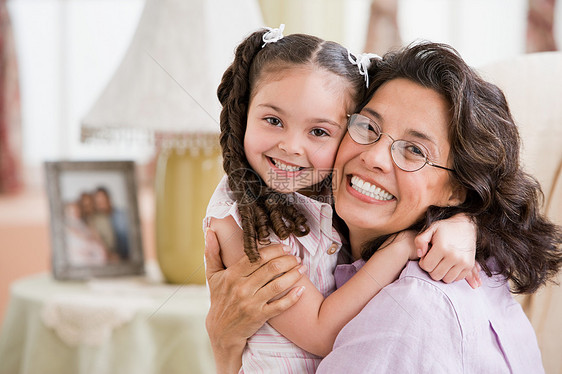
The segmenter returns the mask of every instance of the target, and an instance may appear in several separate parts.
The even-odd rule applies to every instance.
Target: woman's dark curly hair
[[[238,205],[244,236],[244,251],[251,261],[258,260],[257,242],[266,243],[271,231],[283,240],[291,234],[302,236],[308,234],[309,229],[304,215],[295,208],[290,195],[277,192],[268,187],[260,176],[253,171],[246,157],[243,146],[246,127],[248,107],[262,78],[267,74],[276,74],[295,67],[308,67],[329,71],[348,82],[348,93],[354,107],[364,96],[366,92],[364,77],[359,74],[358,68],[349,61],[347,49],[336,43],[323,40],[313,36],[301,34],[288,35],[276,42],[264,45],[262,38],[267,30],[263,29],[248,36],[236,49],[234,61],[225,72],[217,91],[218,98],[222,106],[220,118],[220,142],[223,158],[223,166],[228,178],[228,184]],[[329,181],[324,181],[323,185],[330,185]]]
[[[452,182],[461,185],[466,191],[466,199],[461,205],[454,207],[430,207],[424,220],[416,225],[418,229],[423,229],[433,222],[463,212],[474,219],[478,227],[476,259],[489,277],[493,273],[487,264],[486,259],[494,258],[498,268],[493,271],[512,281],[514,293],[531,293],[558,273],[562,263],[561,241],[562,236],[560,227],[552,223],[540,212],[543,196],[540,186],[536,180],[522,170],[519,157],[520,147],[519,133],[503,93],[497,86],[485,81],[469,67],[452,47],[443,44],[425,43],[413,44],[399,51],[386,53],[382,61],[378,61],[367,98],[360,107],[366,105],[376,90],[386,82],[398,78],[404,78],[440,93],[450,104],[449,140],[451,144],[450,155],[454,172],[450,173]],[[370,243],[363,252],[363,258],[369,258],[384,238],[380,238],[377,243]]]

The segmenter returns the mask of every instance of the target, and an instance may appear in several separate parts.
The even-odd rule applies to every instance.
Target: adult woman
[[[448,285],[435,283],[413,263],[409,263],[398,280],[372,300],[359,315],[343,329],[335,343],[333,352],[322,362],[318,372],[370,372],[403,371],[422,372],[541,371],[540,355],[532,329],[521,309],[511,298],[505,278],[513,282],[515,292],[532,292],[558,271],[562,263],[560,230],[540,215],[538,200],[540,189],[536,182],[522,171],[519,164],[519,138],[504,97],[499,89],[478,77],[450,47],[427,43],[412,46],[386,56],[377,66],[370,90],[372,96],[362,107],[361,113],[351,116],[346,135],[339,149],[334,172],[334,197],[336,211],[347,226],[351,253],[358,262],[339,269],[349,274],[336,274],[336,278],[346,278],[377,250],[388,237],[407,229],[418,229],[435,221],[462,212],[474,217],[480,229],[476,257],[486,273],[484,284],[478,291],[470,293],[463,282]],[[383,203],[368,198],[367,191],[373,185],[390,193],[395,198]],[[208,324],[212,340],[217,338],[215,324],[212,319]],[[216,310],[209,314],[216,321]]]

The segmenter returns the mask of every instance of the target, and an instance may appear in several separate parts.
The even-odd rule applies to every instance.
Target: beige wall
[[[308,0],[304,1],[300,0],[259,0],[265,25],[269,27],[279,27],[280,23],[286,24],[284,34],[286,35],[294,33],[305,33],[315,35],[321,38],[338,42],[343,44],[344,32],[344,0]]]

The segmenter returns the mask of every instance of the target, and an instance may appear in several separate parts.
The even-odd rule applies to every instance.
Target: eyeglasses
[[[367,145],[375,143],[380,139],[383,134],[388,136],[392,141],[390,149],[392,159],[395,165],[402,170],[408,172],[414,172],[420,170],[427,164],[434,167],[454,172],[454,170],[449,168],[438,165],[429,160],[426,155],[428,152],[423,145],[404,140],[396,140],[388,134],[382,132],[379,126],[372,119],[360,114],[354,114],[349,116],[347,127],[349,135],[357,143],[363,145]]]

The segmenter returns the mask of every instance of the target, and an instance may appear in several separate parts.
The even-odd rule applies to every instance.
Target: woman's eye
[[[410,154],[415,157],[421,158],[425,158],[425,154],[423,150],[419,147],[412,143],[409,143],[406,148],[409,154]]]
[[[370,124],[367,125],[367,130],[369,133],[374,135],[377,136],[380,134],[380,129],[379,131],[378,127],[373,126]]]
[[[311,134],[316,137],[320,137],[329,136],[329,133],[326,131],[322,129],[318,128],[311,130]]]
[[[281,121],[277,118],[273,117],[268,117],[264,119],[270,124],[274,126],[280,126],[282,125]]]
[[[367,138],[372,139],[378,139],[380,132],[379,128],[377,126],[373,126],[371,123],[365,122],[367,123],[362,123],[360,124],[362,131]]]
[[[360,128],[361,126],[362,131],[371,135],[371,134],[378,135],[380,132],[378,125],[374,124],[369,121],[370,122],[363,122],[359,123]]]

